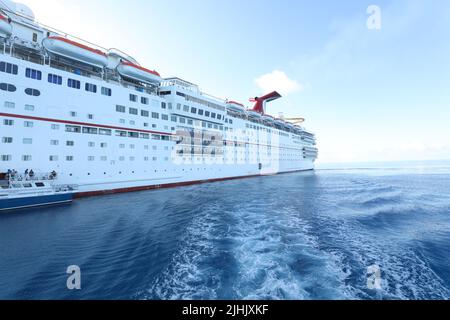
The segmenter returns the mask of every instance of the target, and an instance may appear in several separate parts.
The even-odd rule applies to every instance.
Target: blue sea
[[[370,165],[320,166],[316,172],[287,174],[161,190],[81,199],[71,205],[0,214],[0,299],[450,299],[450,162],[432,162]],[[81,268],[81,290],[68,290],[66,284],[68,278],[67,267],[75,264]],[[368,286],[368,269],[372,265],[380,269],[379,286],[375,288]]]

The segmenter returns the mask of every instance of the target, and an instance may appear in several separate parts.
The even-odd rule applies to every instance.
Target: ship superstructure
[[[117,49],[105,49],[36,23],[32,11],[26,6],[3,0],[0,6],[0,173],[10,170],[21,172],[32,169],[36,172],[57,172],[60,183],[78,186],[78,195],[87,195],[138,190],[306,170],[312,170],[318,153],[314,135],[300,126],[266,114],[266,103],[282,97],[276,92],[255,99],[255,107],[249,110],[242,104],[234,101],[217,99],[202,92],[197,85],[178,78],[164,78],[156,71],[142,66],[133,58]]]

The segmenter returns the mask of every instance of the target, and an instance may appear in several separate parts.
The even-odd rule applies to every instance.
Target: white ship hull
[[[20,50],[7,51],[11,44],[0,44],[0,61],[5,67],[3,73],[0,69],[0,173],[12,168],[19,172],[29,169],[39,172],[57,172],[61,184],[78,185],[78,196],[141,190],[307,170],[313,170],[316,153],[304,152],[305,148],[314,148],[315,141],[308,137],[304,138],[296,131],[268,124],[261,119],[256,119],[227,110],[227,103],[208,98],[198,91],[195,86],[179,79],[166,79],[156,86],[126,82],[117,77],[104,78],[109,72],[94,73],[72,72],[60,62],[32,59],[19,55]]]

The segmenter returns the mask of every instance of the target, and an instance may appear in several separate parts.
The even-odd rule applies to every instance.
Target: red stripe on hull
[[[107,190],[77,193],[74,198],[81,198],[114,194],[115,194],[144,191],[153,190],[173,188],[200,184],[220,182],[223,181],[237,180],[244,179],[259,177],[263,177],[265,175],[250,175],[244,176],[212,179],[202,180],[198,180],[167,184],[143,186],[137,187],[123,188]],[[300,172],[312,171],[315,169],[309,169],[307,170],[297,170],[295,171],[281,172],[274,175],[282,174],[286,174]]]

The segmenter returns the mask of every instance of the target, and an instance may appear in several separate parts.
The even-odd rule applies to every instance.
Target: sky
[[[38,21],[106,48],[118,48],[134,57],[144,66],[159,71],[163,77],[177,76],[199,85],[204,92],[220,97],[240,101],[250,105],[247,99],[278,89],[284,98],[268,105],[269,114],[306,118],[305,128],[316,133],[320,155],[318,162],[351,162],[450,159],[450,0],[373,0],[369,1],[237,0],[218,1],[212,0],[127,0],[20,0],[32,8]],[[372,5],[378,6],[379,28],[368,28],[368,20],[373,21],[373,11],[366,10]]]

